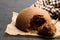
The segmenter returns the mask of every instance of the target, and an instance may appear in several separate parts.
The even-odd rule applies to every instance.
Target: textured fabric
[[[49,13],[50,11],[50,16],[54,19],[60,19],[60,0],[37,0],[34,4],[33,6],[35,7],[42,8],[48,11]]]

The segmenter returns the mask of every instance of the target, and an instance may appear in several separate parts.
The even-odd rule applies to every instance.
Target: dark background
[[[18,12],[27,7],[31,6],[36,0],[0,0],[0,40],[45,40],[39,37],[35,37],[27,36],[11,36],[7,34],[5,34],[5,30],[7,26],[7,23],[8,25],[11,21],[12,13],[14,11]]]

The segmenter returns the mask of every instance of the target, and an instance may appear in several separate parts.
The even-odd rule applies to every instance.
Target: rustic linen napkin
[[[36,36],[40,36],[38,34],[34,33],[29,33],[31,32],[26,33],[19,30],[15,27],[15,22],[17,17],[19,13],[15,12],[13,12],[12,20],[10,24],[8,24],[6,29],[5,32],[6,33],[10,35],[19,35],[17,34],[22,35],[29,35]],[[60,36],[60,22],[58,21],[55,26],[56,26],[57,31],[56,32],[54,37]],[[55,21],[56,20],[52,20],[53,24]]]

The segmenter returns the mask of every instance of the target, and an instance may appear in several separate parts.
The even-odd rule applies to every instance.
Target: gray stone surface
[[[12,36],[5,34],[5,30],[7,26],[7,24],[11,22],[12,12],[14,11],[18,12],[27,7],[31,6],[36,0],[0,0],[0,40],[44,40],[44,39],[37,37],[25,36]]]

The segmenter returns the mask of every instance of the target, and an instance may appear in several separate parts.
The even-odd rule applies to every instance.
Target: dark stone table
[[[27,36],[12,36],[5,34],[5,30],[7,26],[7,23],[8,25],[11,21],[12,13],[14,11],[18,12],[27,7],[31,6],[36,0],[0,0],[0,40],[46,40],[39,37],[35,37]]]

